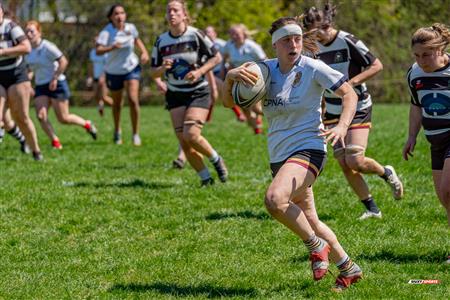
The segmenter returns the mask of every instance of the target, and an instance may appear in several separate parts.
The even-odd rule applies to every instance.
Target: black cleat
[[[217,162],[213,163],[215,169],[221,182],[226,182],[228,177],[228,171],[226,166],[222,157],[219,156],[219,158]]]
[[[184,161],[179,158],[176,158],[178,159],[172,161],[172,165],[174,169],[183,169],[185,165],[185,161]]]
[[[206,179],[201,181],[201,187],[212,185],[214,184],[214,182],[213,178],[209,177],[211,178]]]
[[[41,161],[43,160],[43,156],[41,152],[33,152],[32,154],[35,161]]]

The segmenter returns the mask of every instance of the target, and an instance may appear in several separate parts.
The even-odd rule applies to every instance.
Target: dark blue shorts
[[[141,76],[141,68],[139,64],[138,66],[130,72],[126,74],[120,75],[116,75],[105,73],[106,75],[106,79],[107,87],[112,91],[117,91],[123,89],[124,85],[124,82],[130,80],[140,80]]]
[[[68,100],[70,97],[70,91],[67,80],[59,81],[58,79],[56,90],[52,91],[49,90],[49,83],[38,85],[35,88],[35,95],[34,97],[36,98],[40,96],[46,96],[53,99],[60,100],[65,101],[63,100]]]

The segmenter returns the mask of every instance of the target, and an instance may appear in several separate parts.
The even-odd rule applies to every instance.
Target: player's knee
[[[270,189],[266,192],[265,199],[265,205],[270,214],[281,214],[285,213],[288,206],[288,197],[285,197],[283,193],[276,189]]]
[[[345,159],[347,166],[353,170],[358,171],[358,172],[363,170],[364,166],[364,162],[365,148],[361,146],[357,145],[348,145],[345,150]]]
[[[47,112],[44,110],[40,110],[36,112],[36,115],[39,121],[46,121],[47,119]]]

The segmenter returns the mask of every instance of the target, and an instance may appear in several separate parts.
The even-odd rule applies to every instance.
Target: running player
[[[107,16],[110,23],[101,31],[98,37],[96,51],[98,55],[108,53],[105,66],[106,80],[109,89],[113,100],[114,134],[113,139],[115,144],[122,144],[122,137],[120,123],[120,115],[123,101],[122,94],[124,86],[127,92],[129,101],[133,135],[132,139],[133,145],[140,146],[142,142],[139,133],[139,120],[140,116],[139,97],[139,80],[141,76],[141,67],[139,63],[146,64],[149,60],[149,56],[144,44],[139,37],[139,34],[134,24],[126,22],[126,15],[125,8],[119,4],[114,4],[109,10]],[[135,45],[141,53],[139,59],[134,52]]]
[[[413,34],[411,44],[416,63],[408,70],[407,77],[408,86],[411,94],[411,101],[409,117],[409,131],[408,138],[403,149],[403,157],[406,161],[413,154],[417,137],[422,125],[427,139],[431,146],[431,162],[432,174],[436,193],[447,214],[448,225],[450,226],[450,103],[450,54],[446,52],[450,41],[450,29],[442,24],[435,24],[430,27],[420,28]],[[450,255],[446,262],[450,264]]]
[[[23,55],[30,53],[31,46],[22,28],[10,19],[5,17],[4,5],[0,2],[0,35],[2,38],[0,42],[0,84],[6,92],[7,105],[15,122],[25,136],[26,142],[30,147],[32,151],[33,158],[38,161],[43,159],[39,146],[35,127],[29,115],[30,90],[32,90],[28,76]]]
[[[224,47],[224,60],[230,64],[230,68],[236,68],[246,62],[262,60],[266,58],[266,54],[260,45],[250,39],[250,35],[247,27],[243,24],[238,24],[231,26],[229,33],[231,38]],[[251,108],[247,109],[243,109],[245,115],[249,126],[253,128],[255,134],[262,134],[262,117],[259,113],[261,110],[260,104],[258,103]]]
[[[345,146],[338,142],[334,147],[334,154],[348,182],[366,209],[359,219],[363,220],[369,218],[381,218],[382,214],[369,190],[368,186],[362,174],[377,174],[390,185],[395,199],[401,199],[403,195],[403,186],[392,165],[383,166],[375,160],[365,156],[371,124],[372,104],[371,96],[368,92],[365,82],[373,77],[383,69],[382,63],[369,50],[364,43],[356,38],[351,34],[334,28],[332,22],[337,9],[328,2],[322,11],[313,7],[305,11],[303,21],[305,26],[308,30],[317,29],[320,51],[316,56],[334,69],[346,75],[348,82],[354,89],[358,96],[357,112],[350,126],[345,141]],[[324,92],[325,105],[324,123],[329,129],[337,124],[342,110],[341,98],[330,90]]]
[[[214,44],[214,47],[224,56],[224,50],[226,43],[226,41],[217,37],[217,34],[213,26],[207,26],[205,29],[205,33],[211,40]],[[215,66],[213,72],[214,77],[207,80],[211,83],[213,79],[215,79],[219,93],[219,95],[223,87],[224,74],[223,70],[228,69],[223,60],[222,63]],[[236,104],[232,109],[236,116],[237,120],[241,122],[245,122],[246,118],[245,116]],[[207,120],[209,121],[211,118],[214,105],[214,100],[211,106],[210,111]]]
[[[20,130],[17,125],[13,121],[9,110],[6,105],[6,92],[4,88],[0,85],[0,143],[2,143],[4,137],[5,131],[17,140],[20,144],[20,149],[22,152],[27,154],[31,152],[25,141],[25,138]]]
[[[99,113],[103,118],[104,112],[104,107],[105,103],[111,106],[114,101],[108,95],[104,70],[104,66],[106,61],[107,54],[99,55],[96,54],[96,49],[92,48],[89,54],[89,58],[91,62],[91,66],[89,69],[89,75],[86,81],[87,87],[92,87],[93,91],[94,97],[97,103],[97,108]],[[96,43],[97,38],[96,36],[95,43]]]
[[[196,28],[190,26],[190,19],[186,3],[182,0],[169,0],[167,5],[166,16],[169,26],[169,30],[158,37],[152,51],[152,61],[151,76],[155,79],[163,76],[167,79],[166,106],[170,113],[173,127],[180,144],[190,164],[197,172],[201,179],[201,185],[213,184],[213,180],[203,160],[203,156],[207,157],[214,166],[221,181],[225,182],[228,176],[228,172],[222,158],[210,144],[201,134],[202,129],[206,119],[210,105],[210,93],[208,83],[205,79],[205,74],[221,61],[221,55],[217,52],[209,38]]]
[[[315,207],[312,186],[323,167],[326,159],[326,146],[324,142],[331,142],[333,146],[338,142],[343,143],[349,125],[354,115],[358,97],[349,84],[345,82],[345,76],[322,62],[302,55],[303,45],[308,52],[315,52],[317,47],[310,35],[304,34],[296,18],[280,18],[273,23],[270,31],[277,58],[263,61],[270,68],[271,80],[263,106],[263,110],[269,124],[268,144],[273,180],[266,193],[265,200],[266,207],[272,216],[296,234],[304,243],[309,250],[314,280],[321,280],[327,273],[329,264],[328,255],[337,265],[340,273],[336,280],[335,290],[340,291],[362,278],[362,272],[359,266],[351,260],[342,247],[331,229],[319,220]],[[332,128],[324,131],[321,119],[321,100],[324,89],[330,89],[342,98],[342,111],[338,124]],[[233,104],[231,91],[234,80],[249,84],[255,84],[258,77],[244,66],[229,71],[225,79],[224,98],[225,105],[230,108]]]
[[[34,76],[35,86],[35,103],[36,113],[42,128],[49,138],[54,149],[62,149],[62,145],[55,131],[48,118],[48,110],[51,104],[54,110],[58,120],[62,124],[73,125],[77,125],[85,129],[91,135],[94,140],[97,138],[97,131],[93,123],[69,112],[69,100],[70,94],[69,87],[64,72],[68,65],[68,61],[61,51],[51,42],[42,38],[41,26],[38,21],[32,20],[27,22],[26,29],[26,33],[31,43],[32,47],[31,53],[26,56],[26,61],[31,70],[30,77]]]

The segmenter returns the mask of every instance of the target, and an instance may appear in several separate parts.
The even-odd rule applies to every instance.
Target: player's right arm
[[[236,81],[253,86],[255,85],[258,79],[258,75],[250,71],[246,67],[253,62],[248,62],[237,68],[232,69],[228,71],[227,75],[226,75],[223,87],[223,100],[224,106],[230,108],[235,105],[232,96],[232,87],[234,82]]]
[[[422,119],[422,114],[421,109],[418,105],[411,104],[410,106],[409,119],[409,129],[408,138],[404,146],[403,151],[403,158],[407,161],[409,158],[409,156],[413,157],[413,153],[416,143],[416,139],[419,132],[420,132]]]

